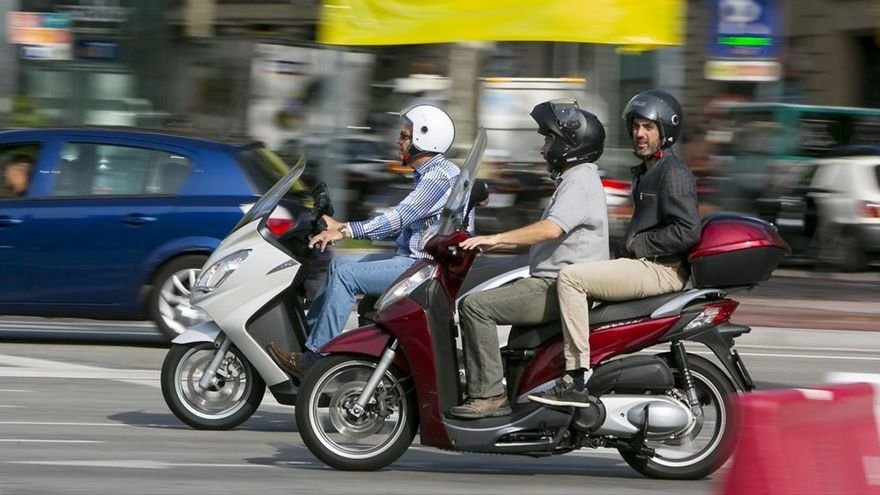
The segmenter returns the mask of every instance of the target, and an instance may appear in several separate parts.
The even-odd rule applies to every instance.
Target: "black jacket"
[[[648,171],[644,164],[633,168],[633,188],[634,214],[617,251],[618,257],[645,258],[665,265],[676,266],[686,262],[687,250],[699,241],[701,230],[701,221],[699,217],[695,178],[686,166],[673,154],[668,153]]]

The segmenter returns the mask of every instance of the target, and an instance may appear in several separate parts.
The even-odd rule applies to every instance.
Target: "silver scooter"
[[[259,408],[267,388],[279,404],[295,405],[298,381],[279,367],[267,352],[267,346],[273,342],[283,350],[302,352],[308,332],[305,316],[306,292],[304,286],[309,265],[319,254],[308,246],[309,237],[324,229],[322,216],[334,214],[326,187],[322,184],[312,191],[315,207],[296,221],[292,228],[277,238],[267,227],[267,221],[280,202],[300,200],[292,187],[305,169],[305,158],[301,158],[285,176],[252,206],[205,263],[193,288],[191,303],[209,316],[208,320],[189,329],[174,339],[161,369],[161,385],[164,399],[172,412],[183,422],[197,429],[223,430],[233,428],[245,421]],[[524,257],[508,260],[489,260],[465,280],[462,295],[499,286],[528,274]],[[470,206],[488,197],[488,192],[476,186],[471,195]],[[510,327],[500,328],[503,343]]]
[[[206,262],[193,288],[191,300],[194,306],[202,310],[210,319],[191,328],[174,339],[162,366],[161,383],[164,398],[172,412],[184,422],[197,429],[230,429],[248,419],[260,405],[267,387],[279,403],[293,405],[296,397],[296,382],[273,361],[265,348],[272,342],[289,351],[301,351],[307,335],[304,306],[305,265],[317,254],[308,247],[308,238],[323,227],[319,219],[325,214],[333,214],[326,188],[323,184],[312,190],[315,206],[311,212],[299,218],[291,229],[277,238],[266,226],[270,215],[282,201],[297,200],[293,186],[305,168],[305,160],[302,156],[288,173],[253,205]]]

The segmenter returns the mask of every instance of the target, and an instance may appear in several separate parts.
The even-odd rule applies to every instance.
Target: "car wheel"
[[[851,272],[864,271],[868,265],[868,257],[861,244],[857,238],[845,232],[840,227],[826,226],[817,229],[816,243],[818,250],[818,259],[821,264],[828,268],[845,272]]]
[[[151,319],[155,322],[161,333],[170,341],[189,328],[203,321],[207,318],[204,313],[191,305],[190,301],[191,291],[200,270],[207,258],[203,255],[186,255],[172,259],[159,269],[153,279],[153,287],[150,294],[149,309]]]
[[[838,267],[841,271],[848,272],[855,272],[866,271],[868,262],[866,254],[858,239],[849,235],[841,235],[836,242],[836,247],[839,254],[839,262]]]

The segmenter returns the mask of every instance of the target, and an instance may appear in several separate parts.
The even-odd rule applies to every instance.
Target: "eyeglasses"
[[[399,136],[399,140],[402,141],[412,140],[412,135],[405,132],[400,132]]]

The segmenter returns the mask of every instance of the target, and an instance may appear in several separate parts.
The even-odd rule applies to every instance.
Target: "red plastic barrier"
[[[730,469],[722,483],[720,493],[727,495],[828,495],[880,495],[880,438],[874,415],[874,386],[859,383],[835,385],[806,390],[795,389],[750,393],[739,399],[739,442]]]

